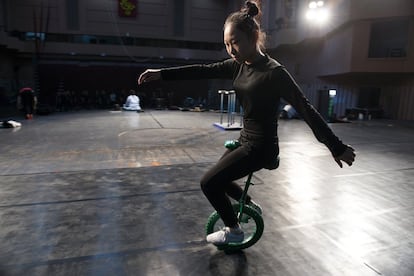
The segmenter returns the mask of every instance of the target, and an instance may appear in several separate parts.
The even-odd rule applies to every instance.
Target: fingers
[[[341,169],[343,166],[341,160],[337,159],[335,159],[336,162],[339,166]]]
[[[352,164],[355,160],[356,155],[354,149],[352,147],[348,146],[348,148],[347,153],[348,153],[346,157],[346,160],[345,160],[350,167]]]
[[[354,160],[353,159],[351,160],[345,160],[344,162],[348,164],[348,166],[352,166]]]
[[[336,157],[335,160],[337,164],[338,164],[340,168],[343,168],[343,166],[342,162],[345,162],[348,166],[352,166],[352,165],[355,160],[356,155],[353,148],[349,146],[348,145],[345,151],[342,155]]]
[[[147,70],[139,76],[138,81],[138,85],[140,85],[145,82],[146,82],[146,80],[148,77],[148,70]]]
[[[138,85],[140,85],[143,83],[158,80],[161,78],[160,70],[154,69],[148,69],[140,75],[138,79]]]
[[[348,158],[341,156],[343,157],[337,158],[335,159],[336,163],[342,168],[343,168],[343,166],[342,162],[345,162],[348,166],[352,166],[352,165],[354,161],[354,159]]]
[[[139,76],[138,81],[138,85],[140,85],[145,82],[148,82],[150,79],[150,72],[151,71],[147,70],[145,71]]]

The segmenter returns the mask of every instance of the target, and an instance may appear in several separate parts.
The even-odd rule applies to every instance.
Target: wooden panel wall
[[[209,1],[195,0],[187,1],[182,14],[174,14],[174,0],[138,0],[137,5],[138,12],[136,18],[122,18],[118,16],[118,2],[114,0],[78,0],[79,10],[79,30],[68,30],[67,25],[67,10],[68,0],[51,0],[44,2],[43,14],[45,22],[47,4],[50,4],[50,25],[49,32],[58,33],[73,33],[103,35],[118,35],[125,36],[128,32],[129,36],[160,38],[174,38],[186,40],[217,42],[222,42],[222,29],[224,21],[229,11],[228,2],[216,0]],[[41,12],[41,1],[33,0],[18,0],[10,2],[9,8],[10,12],[10,29],[26,32],[33,31],[33,15],[34,11],[39,17]],[[181,15],[185,23],[184,35],[178,38],[174,36],[174,20]]]
[[[410,84],[402,86],[389,86],[384,88],[381,94],[380,103],[383,107],[385,112],[389,117],[393,119],[408,120],[414,120],[414,81]]]

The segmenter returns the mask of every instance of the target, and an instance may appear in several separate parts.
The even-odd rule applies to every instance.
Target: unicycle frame
[[[251,186],[249,185],[254,185],[251,181],[253,174],[253,172],[249,173],[249,174],[245,183],[245,187],[243,191],[242,195],[239,201],[240,207],[239,205],[238,221],[240,222],[246,202],[246,199],[249,187]]]

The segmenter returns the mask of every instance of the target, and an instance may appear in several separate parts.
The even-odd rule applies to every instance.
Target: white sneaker
[[[223,229],[208,235],[206,238],[207,242],[212,243],[215,245],[222,245],[230,243],[238,243],[243,241],[244,239],[244,232],[240,229],[242,228],[234,228],[224,227]]]

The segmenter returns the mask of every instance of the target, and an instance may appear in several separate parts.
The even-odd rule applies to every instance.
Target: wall
[[[176,41],[185,41],[215,43],[222,46],[222,29],[225,18],[234,5],[233,1],[210,0],[212,1],[192,0],[175,1],[171,0],[139,0],[137,7],[138,12],[136,18],[124,18],[118,16],[118,2],[113,0],[53,0],[42,2],[35,0],[18,0],[7,3],[7,26],[9,31],[31,32],[45,30],[47,14],[50,14],[48,32],[54,34],[70,34],[104,36],[111,36],[119,42],[119,38],[156,39]],[[113,45],[103,44],[98,41],[94,44],[86,44],[82,41],[65,43],[66,38],[62,38],[62,42],[50,42],[44,52],[56,54],[60,53],[66,55],[70,53],[85,54],[95,53],[116,56],[153,57],[215,60],[224,56],[224,50],[216,50],[176,47],[167,45],[163,46],[151,46],[151,40],[147,47],[143,46]],[[6,44],[21,52],[33,52],[32,42],[28,41],[18,44],[14,44],[13,38],[9,37],[6,41],[0,44]],[[71,15],[69,9],[72,5],[78,12]],[[77,22],[79,27],[68,24],[70,20]],[[178,5],[179,1],[185,5]],[[50,4],[48,9],[46,3]],[[74,3],[78,3],[77,7]]]
[[[380,99],[380,103],[384,110],[386,115],[391,118],[397,118],[403,120],[414,120],[414,77],[411,81],[402,82],[398,86],[394,85],[388,85],[383,88]]]
[[[26,62],[22,62],[14,57],[7,49],[0,49],[0,89],[1,93],[0,98],[0,105],[6,104],[10,101],[14,101],[17,96],[16,96],[19,89],[24,86],[29,86],[33,87],[33,73],[31,64]]]
[[[68,28],[67,23],[68,18],[67,5],[67,0],[52,0],[44,2],[43,7],[38,0],[17,0],[9,4],[9,30],[34,31],[33,20],[34,13],[38,19],[42,16],[46,20],[47,10],[46,3],[49,4],[50,17],[49,32],[58,33],[74,33],[104,35],[111,35],[116,34],[122,36],[126,35],[139,37],[164,38],[178,38],[174,33],[174,21],[178,17],[184,17],[185,32],[179,39],[186,39],[215,42],[220,42],[222,38],[222,28],[224,20],[229,10],[227,1],[214,0],[210,1],[194,0],[187,0],[183,10],[183,14],[174,14],[174,0],[138,0],[136,18],[124,18],[118,16],[118,10],[117,1],[111,0],[87,0],[83,1],[77,0],[79,4],[79,30]]]
[[[351,71],[358,72],[378,72],[399,73],[410,72],[414,73],[414,51],[414,20],[410,19],[410,33],[408,34],[409,42],[407,51],[408,53],[407,57],[397,58],[369,58],[368,55],[370,28],[373,21],[364,20],[356,22],[353,26],[353,30],[354,34],[352,40],[352,44]]]
[[[353,35],[354,29],[351,27],[345,27],[340,31],[336,32],[327,37],[324,41],[320,57],[320,65],[318,68],[318,76],[333,75],[347,73],[351,71],[351,58],[352,54],[355,50],[352,44],[353,40]]]
[[[266,17],[264,29],[267,30],[271,38],[269,42],[269,47],[274,48],[282,45],[299,43],[301,41],[313,37],[322,37],[340,28],[344,25],[357,21],[370,19],[371,20],[400,16],[412,16],[414,13],[414,1],[410,0],[340,0],[332,0],[326,1],[326,6],[330,12],[330,16],[329,21],[325,24],[320,24],[310,21],[305,18],[306,12],[308,8],[308,1],[300,0],[293,0],[298,9],[296,13],[297,15],[294,26],[283,27],[278,29],[275,24],[276,20],[285,17],[284,3],[287,0],[264,0],[264,7],[275,9],[271,11],[264,10]],[[274,3],[269,2],[274,1]]]
[[[400,16],[411,16],[414,11],[414,2],[411,0],[391,0],[393,1],[385,0],[350,0],[350,20],[368,19],[383,18],[393,17]]]
[[[14,96],[16,88],[16,83],[12,80],[14,80],[14,60],[8,55],[6,51],[0,49],[0,61],[1,59],[0,66],[0,106],[6,105]]]

